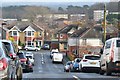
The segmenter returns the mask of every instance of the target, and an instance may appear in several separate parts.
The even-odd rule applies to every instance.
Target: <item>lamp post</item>
[[[2,41],[3,39],[3,26],[7,24],[4,22],[2,24],[2,30],[1,28],[2,32]]]

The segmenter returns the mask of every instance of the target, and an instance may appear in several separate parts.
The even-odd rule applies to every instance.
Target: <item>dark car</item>
[[[4,45],[8,52],[8,56],[10,56],[13,60],[16,70],[14,71],[16,71],[16,75],[19,80],[23,79],[22,78],[22,72],[23,74],[21,64],[19,60],[19,58],[16,54],[17,52],[17,48],[15,48],[14,43],[13,45],[12,41],[8,40],[1,40],[2,44],[4,44]]]
[[[72,68],[73,64],[72,66],[72,61],[68,61],[65,65],[64,68],[65,73],[66,72],[70,72]]]
[[[27,59],[24,53],[24,52],[18,52],[17,55],[19,56],[22,67],[24,72],[28,71],[26,72],[32,72],[33,71],[33,67],[32,64],[28,58]]]
[[[3,43],[0,41],[0,80],[9,79],[11,80],[14,79],[18,78],[18,75],[16,73],[16,67],[14,63],[14,59],[10,56],[8,51]],[[14,66],[14,67],[13,68],[13,66]]]
[[[50,49],[50,45],[48,44],[44,44],[41,48],[45,50],[49,50]]]

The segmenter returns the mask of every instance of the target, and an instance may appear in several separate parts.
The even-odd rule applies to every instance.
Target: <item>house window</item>
[[[28,31],[28,36],[31,36],[31,31]]]
[[[17,36],[17,31],[12,31],[12,36]]]
[[[42,36],[42,32],[41,31],[39,35]]]
[[[26,33],[26,36],[34,36],[34,31],[26,31],[25,35]]]

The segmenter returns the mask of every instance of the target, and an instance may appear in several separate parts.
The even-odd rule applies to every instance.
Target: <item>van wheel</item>
[[[99,71],[100,75],[104,75],[105,72],[104,71],[100,69],[100,73]]]
[[[111,75],[111,73],[110,68],[108,63],[105,64],[107,64],[106,67],[107,67],[106,70],[106,75]]]

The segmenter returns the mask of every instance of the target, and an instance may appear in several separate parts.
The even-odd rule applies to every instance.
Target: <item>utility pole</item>
[[[104,44],[106,40],[106,3],[104,6],[104,21],[103,25],[104,29]]]

